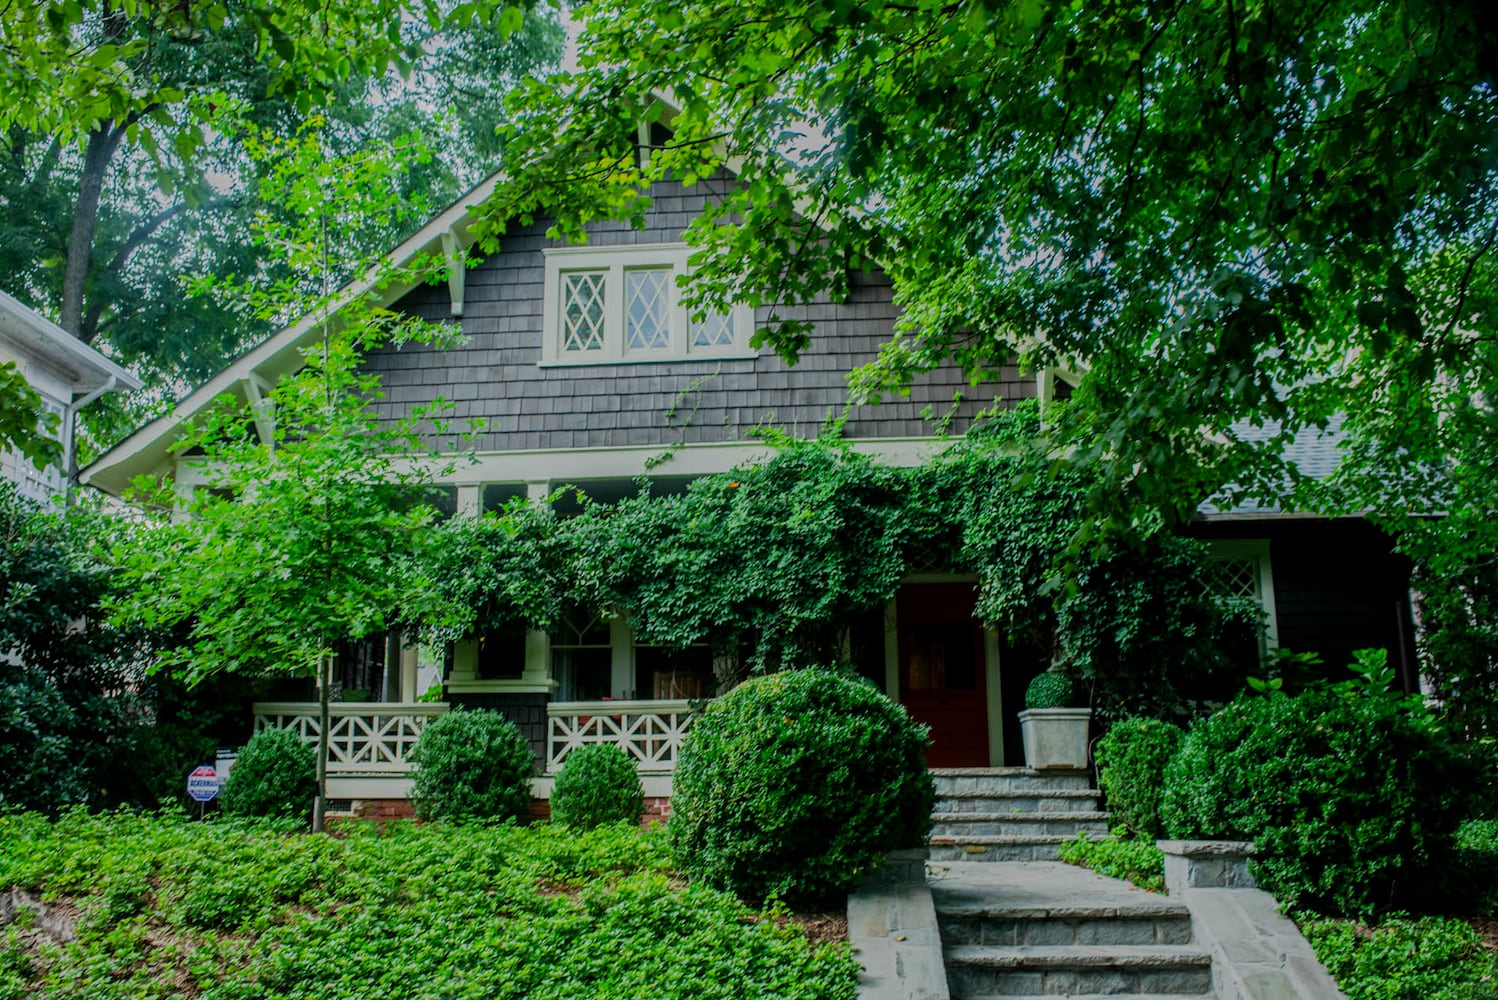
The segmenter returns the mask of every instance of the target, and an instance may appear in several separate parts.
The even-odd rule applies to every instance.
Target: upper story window
[[[756,353],[747,346],[753,325],[753,310],[745,305],[694,320],[681,303],[677,279],[687,273],[688,249],[683,243],[637,247],[565,248],[546,250],[542,364],[624,363],[679,360],[697,357],[752,357]]]

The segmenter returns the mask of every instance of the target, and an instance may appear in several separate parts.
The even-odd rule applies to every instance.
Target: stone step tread
[[[1217,1000],[1212,994],[1115,993],[1111,994],[1065,994],[1066,1000]],[[966,994],[963,1000],[1057,1000],[1057,994]]]
[[[1121,945],[1009,946],[962,945],[946,948],[944,952],[948,965],[968,965],[996,969],[1152,968],[1157,969],[1206,968],[1211,966],[1211,956],[1205,949],[1189,946],[1145,945],[1125,946]]]
[[[1063,844],[1075,838],[1064,835],[1028,834],[1026,835],[966,835],[956,836],[938,835],[930,837],[929,844],[935,846],[955,846],[974,845],[993,846],[1010,845]]]
[[[1037,905],[968,905],[944,903],[939,895],[933,900],[938,918],[1004,920],[1134,920],[1172,918],[1189,918],[1191,912],[1184,904],[1159,897],[1152,896],[1137,900],[1120,901],[1106,904],[1053,906]]]
[[[1032,788],[994,787],[994,788],[974,790],[973,789],[938,791],[936,795],[937,800],[946,799],[991,798],[1097,798],[1100,793],[1096,788]]]
[[[929,773],[935,777],[1036,777],[1090,775],[1090,770],[1057,768],[1040,770],[1023,767],[975,767],[971,768],[929,768]]]
[[[1044,812],[1022,811],[998,812],[946,812],[932,813],[932,823],[985,822],[1059,822],[1096,823],[1105,822],[1109,816],[1107,812],[1077,810],[1068,812]]]

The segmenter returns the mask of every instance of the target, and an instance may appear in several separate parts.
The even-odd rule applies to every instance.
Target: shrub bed
[[[515,725],[494,711],[456,709],[427,723],[410,755],[417,768],[413,777],[412,802],[419,818],[456,820],[517,819],[526,814],[531,800],[530,780],[537,761],[527,741]]]
[[[1141,718],[1128,718],[1115,723],[1093,749],[1099,769],[1099,785],[1104,794],[1109,815],[1135,833],[1155,840],[1163,835],[1164,827],[1160,815],[1166,767],[1179,748],[1184,735],[1180,728],[1168,722]]]
[[[866,683],[821,669],[802,669],[752,679],[710,704],[692,725],[675,771],[670,836],[674,854],[685,869],[715,886],[756,901],[776,896],[793,902],[830,903],[893,850],[921,845],[929,829],[934,789],[923,758],[927,732],[899,706]]]
[[[1171,837],[1254,840],[1262,884],[1285,904],[1344,916],[1365,916],[1392,908],[1430,902],[1423,897],[1438,881],[1436,869],[1449,858],[1455,831],[1468,814],[1477,780],[1473,763],[1426,726],[1386,700],[1313,690],[1297,697],[1243,698],[1193,727],[1167,770],[1162,816]]]
[[[635,764],[622,749],[614,745],[602,744],[582,747],[569,754],[562,769],[556,776],[550,800],[551,819],[564,826],[588,829],[607,823],[639,823],[644,809],[643,789]]]
[[[311,814],[314,797],[317,793],[316,752],[296,731],[287,729],[267,729],[253,735],[238,756],[222,791],[221,808],[230,815],[258,817],[308,818]]]

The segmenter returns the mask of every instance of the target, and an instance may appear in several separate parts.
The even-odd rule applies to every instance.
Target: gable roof
[[[228,395],[245,402],[247,381],[262,390],[303,365],[303,351],[319,339],[318,317],[310,313],[253,347],[176,403],[171,412],[141,427],[82,470],[79,481],[117,495],[138,475],[162,472],[181,426],[207,410],[218,397]],[[470,209],[484,204],[503,175],[496,172],[477,184],[394,249],[386,258],[398,270],[424,254],[443,253],[452,261],[475,242],[469,232]],[[392,304],[417,286],[414,282],[395,282],[379,288],[383,270],[369,272],[352,280],[335,294],[335,309],[371,293],[380,306]],[[461,313],[455,298],[455,315]]]
[[[103,354],[68,333],[59,326],[4,292],[0,290],[0,337],[12,342],[25,352],[45,361],[68,378],[75,396],[87,394],[108,387],[128,391],[142,388],[140,380]]]

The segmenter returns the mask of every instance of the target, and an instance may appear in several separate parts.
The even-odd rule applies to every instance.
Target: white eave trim
[[[0,290],[0,335],[9,338],[24,350],[54,366],[71,379],[74,395],[89,393],[113,382],[116,390],[131,391],[141,388],[140,380],[98,351],[69,334],[59,326]]]

